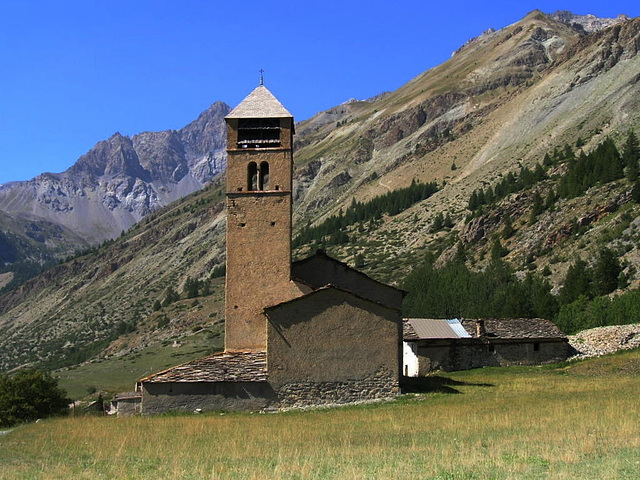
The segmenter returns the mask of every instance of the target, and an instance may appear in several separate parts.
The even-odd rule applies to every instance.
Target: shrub
[[[0,375],[0,426],[5,427],[42,418],[66,413],[70,401],[66,396],[66,392],[58,387],[58,380],[53,378],[50,374],[33,369],[22,370],[11,376],[4,374]]]

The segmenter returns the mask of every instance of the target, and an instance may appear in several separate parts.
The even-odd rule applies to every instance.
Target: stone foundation
[[[400,393],[399,380],[381,375],[377,375],[363,380],[348,382],[300,382],[284,384],[276,392],[268,382],[236,382],[168,383],[144,384],[141,408],[142,414],[157,414],[172,411],[181,411],[185,412],[222,410],[229,411],[249,411],[291,409],[375,401],[393,398]]]
[[[322,382],[318,383],[306,382],[289,383],[278,389],[278,402],[272,406],[278,408],[301,408],[315,406],[345,404],[359,402],[386,399],[391,398],[399,394],[399,382],[395,379],[380,376],[354,382]]]
[[[174,411],[190,412],[199,411],[258,411],[266,408],[277,398],[271,386],[265,382],[199,382],[177,383],[153,383],[143,384],[143,390],[141,410],[142,414],[156,414]]]

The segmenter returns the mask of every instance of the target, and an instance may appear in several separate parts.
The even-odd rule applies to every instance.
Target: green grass
[[[573,364],[539,367],[490,368],[435,376],[424,380],[422,393],[408,394],[393,402],[372,405],[274,414],[222,414],[140,417],[125,419],[85,417],[50,420],[20,427],[0,438],[0,478],[26,478],[239,479],[523,479],[607,479],[640,478],[640,350]]]
[[[59,386],[67,391],[68,395],[75,399],[86,396],[88,387],[93,387],[98,390],[114,393],[133,390],[136,381],[150,374],[223,350],[223,335],[215,335],[207,330],[200,330],[196,334],[179,339],[181,346],[177,348],[172,347],[172,341],[167,341],[162,344],[157,344],[139,352],[122,357],[114,357],[83,364],[79,366],[55,371],[54,376],[59,378]]]

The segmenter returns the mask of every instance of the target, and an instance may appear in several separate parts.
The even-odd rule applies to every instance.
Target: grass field
[[[0,478],[112,478],[153,479],[183,478],[200,479],[322,479],[326,478],[353,479],[640,479],[640,351],[636,350],[568,365],[541,367],[490,368],[442,375],[427,379],[426,385],[435,391],[405,395],[396,401],[374,405],[272,414],[220,414],[125,418],[84,417],[49,420],[19,427],[0,438]]]

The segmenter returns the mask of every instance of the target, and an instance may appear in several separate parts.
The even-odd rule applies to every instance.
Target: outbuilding
[[[512,319],[439,319],[409,318],[403,320],[403,372],[405,376],[413,377],[423,375],[436,370],[448,371],[463,370],[488,366],[533,365],[565,361],[571,354],[571,348],[565,335],[549,320],[537,318],[531,319],[520,318]]]

